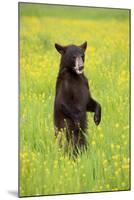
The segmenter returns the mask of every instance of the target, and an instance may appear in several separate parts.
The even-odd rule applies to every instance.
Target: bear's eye
[[[84,55],[81,56],[82,58],[83,61],[85,57]]]
[[[76,58],[76,56],[74,54],[72,58],[73,58],[74,61]]]

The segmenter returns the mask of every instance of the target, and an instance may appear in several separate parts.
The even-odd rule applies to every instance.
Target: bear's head
[[[85,51],[87,47],[87,42],[84,42],[82,45],[78,46],[74,45],[62,46],[56,43],[55,46],[55,47],[57,50],[61,55],[61,61],[60,66],[61,68],[65,68],[74,72],[77,74],[82,74],[84,70],[84,63]]]

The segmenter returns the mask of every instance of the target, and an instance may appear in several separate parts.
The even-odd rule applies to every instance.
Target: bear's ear
[[[87,42],[85,42],[81,45],[80,46],[84,51],[84,53],[87,47]]]
[[[64,47],[56,43],[55,42],[55,47],[60,54],[64,54],[66,50],[66,47]]]

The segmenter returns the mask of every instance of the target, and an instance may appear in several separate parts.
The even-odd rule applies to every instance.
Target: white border
[[[18,150],[18,0],[3,0],[0,4],[0,56],[0,116],[0,199],[4,200],[17,198],[18,180],[18,158],[17,154]],[[131,9],[131,26],[131,66],[131,86],[134,85],[134,61],[133,57],[134,53],[134,9],[132,0],[93,0],[89,1],[89,0],[43,0],[29,0],[29,2],[52,3],[56,4],[77,5],[82,5],[102,7],[127,8]],[[134,137],[132,133],[131,138],[131,145],[132,149],[131,153],[132,171],[131,169],[132,177],[131,191],[125,192],[116,192],[98,193],[94,193],[75,195],[64,195],[58,196],[40,197],[46,199],[64,199],[69,200],[70,198],[75,199],[87,199],[102,200],[113,199],[115,200],[121,198],[122,200],[129,199],[131,200],[134,195]],[[131,88],[131,101],[132,103],[131,108],[132,118],[132,122],[134,121],[134,115],[132,111],[134,111],[134,93]],[[134,133],[134,127],[133,122],[131,125],[131,132]],[[39,197],[30,198],[31,199],[39,199]],[[23,0],[20,2],[28,2]],[[30,199],[28,198],[22,198],[25,199]]]

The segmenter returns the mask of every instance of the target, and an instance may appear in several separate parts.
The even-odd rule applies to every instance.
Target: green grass
[[[20,100],[20,196],[26,196],[73,193],[87,192],[125,190],[130,189],[129,170],[129,109],[129,21],[128,10],[122,10],[86,8],[70,8],[62,6],[55,6],[51,7],[47,5],[42,6],[34,4],[32,5],[21,3],[20,6]],[[92,95],[102,105],[102,122],[97,128],[93,121],[93,114],[88,113],[88,127],[87,134],[89,145],[88,151],[77,157],[76,161],[69,159],[68,154],[64,155],[63,150],[58,147],[54,134],[53,117],[53,108],[55,92],[55,86],[59,65],[60,57],[54,47],[55,42],[65,45],[70,43],[79,44],[83,43],[86,40],[88,44],[85,61],[85,73],[89,81],[90,88]]]
[[[97,20],[102,19],[108,20],[112,18],[116,19],[121,20],[127,19],[129,15],[129,10],[121,9],[114,9],[110,8],[108,9],[102,8],[88,7],[72,6],[58,5],[60,6],[55,5],[43,4],[45,5],[41,4],[21,3],[20,12],[21,16],[36,16],[41,17],[45,16],[62,18],[80,19],[93,19]],[[97,13],[96,11],[97,9]]]

